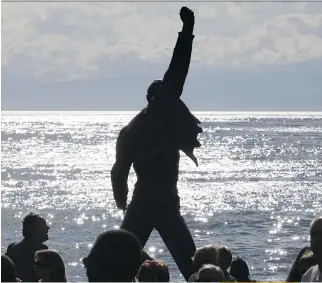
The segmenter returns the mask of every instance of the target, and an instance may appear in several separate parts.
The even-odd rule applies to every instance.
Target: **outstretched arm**
[[[116,148],[116,161],[113,166],[111,172],[111,177],[113,193],[116,204],[119,209],[125,210],[127,205],[128,186],[127,184],[128,176],[132,163],[132,157],[131,151],[125,139],[125,132],[126,128],[122,128],[117,139]]]
[[[186,78],[188,73],[191,60],[192,46],[193,41],[194,37],[193,33],[194,23],[194,15],[192,11],[185,7],[183,7],[180,12],[180,16],[183,22],[182,30],[179,34],[174,50],[171,61],[169,67],[164,76],[163,81],[161,95],[165,96],[169,95],[174,98],[178,98],[181,96]]]
[[[194,37],[193,33],[194,23],[194,14],[189,8],[183,7],[180,12],[180,16],[183,23],[182,31],[180,32],[175,46],[170,64],[164,76],[161,91],[157,95],[156,100],[161,99],[174,98],[178,98],[181,96],[186,78],[188,73],[191,59],[192,45]]]

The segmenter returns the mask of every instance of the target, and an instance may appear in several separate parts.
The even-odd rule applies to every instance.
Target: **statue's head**
[[[156,80],[152,82],[149,87],[147,91],[147,97],[146,95],[148,102],[151,102],[155,96],[160,90],[162,86],[162,82],[164,82],[161,80]]]

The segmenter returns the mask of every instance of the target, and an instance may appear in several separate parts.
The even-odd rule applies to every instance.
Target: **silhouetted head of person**
[[[286,280],[286,282],[300,282],[303,274],[301,273],[300,269],[300,265],[299,263],[302,257],[306,252],[311,251],[311,248],[308,246],[306,246],[301,249],[293,263],[288,276]]]
[[[45,219],[38,214],[33,212],[32,212],[30,213],[29,213],[24,217],[22,221],[23,225],[23,229],[22,231],[23,237],[27,240],[40,241],[38,242],[42,243],[48,240],[48,232],[50,228],[47,224]]]
[[[136,276],[140,266],[142,250],[139,240],[135,235],[122,229],[113,230],[100,234],[96,240],[88,256],[82,260],[84,264],[89,282],[131,282]]]
[[[246,261],[239,257],[238,257],[232,261],[230,269],[230,275],[234,277],[235,278],[237,282],[250,282],[250,275],[249,268]]]
[[[302,256],[299,261],[299,268],[301,276],[303,276],[309,269],[317,264],[317,262],[312,251],[313,250],[308,249]]]
[[[52,250],[40,250],[35,253],[35,261],[34,265],[36,278],[44,282],[67,282],[66,277],[66,273],[65,266],[64,262],[62,258],[56,251]]]
[[[162,82],[164,82],[161,80],[156,80],[152,82],[147,91],[147,101],[150,102],[152,101],[155,96],[160,90],[162,86]]]
[[[219,265],[223,271],[225,271],[231,266],[232,260],[232,254],[230,249],[226,246],[221,246],[218,248],[219,254]]]
[[[218,265],[218,259],[219,255],[217,247],[214,245],[206,245],[196,250],[193,261],[195,270],[197,271],[205,264],[209,264]]]
[[[15,265],[11,259],[7,256],[6,255],[2,255],[1,258],[1,282],[15,282],[17,281],[17,277],[16,272]]]
[[[322,216],[320,216],[313,220],[313,221],[310,228],[310,242],[312,251],[316,260],[318,264],[322,265]]]
[[[169,282],[170,280],[170,276],[168,266],[163,262],[159,260],[146,260],[141,266],[139,270],[138,275],[137,277],[139,282]]]
[[[196,281],[199,282],[221,282],[225,281],[225,277],[223,272],[220,267],[211,264],[207,264],[202,266],[198,273],[198,277]]]

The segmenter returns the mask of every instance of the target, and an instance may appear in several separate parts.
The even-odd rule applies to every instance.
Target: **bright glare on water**
[[[322,114],[286,114],[282,115],[241,113],[230,114],[197,113],[203,123],[204,133],[199,136],[203,147],[195,151],[200,165],[196,168],[191,160],[182,155],[178,186],[181,199],[182,212],[198,246],[210,243],[225,244],[231,248],[234,255],[239,255],[248,261],[253,279],[258,280],[285,280],[291,264],[300,249],[308,243],[308,226],[313,217],[322,213]],[[51,226],[48,245],[61,253],[66,263],[69,281],[85,281],[86,277],[80,260],[87,255],[97,235],[103,231],[119,227],[123,214],[116,209],[110,185],[110,170],[115,158],[115,143],[118,132],[134,115],[133,113],[114,112],[96,113],[38,113],[8,112],[2,114],[2,171],[1,175],[2,205],[2,254],[9,243],[21,239],[21,217],[30,209],[36,208],[43,213]],[[145,250],[168,263],[173,281],[180,279],[179,273],[168,251],[157,233],[153,232]],[[132,189],[136,178],[132,169],[128,184]]]

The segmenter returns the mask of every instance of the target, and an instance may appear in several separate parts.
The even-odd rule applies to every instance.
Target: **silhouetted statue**
[[[196,136],[203,131],[199,126],[200,122],[197,118],[193,116],[186,106],[180,99],[188,72],[191,58],[194,22],[194,14],[190,9],[183,7],[179,13],[184,26],[178,37],[170,65],[162,81],[158,80],[153,82],[148,89],[147,99],[149,103],[129,124],[120,131],[116,146],[116,161],[112,168],[111,175],[114,197],[118,208],[127,211],[120,227],[135,234],[139,239],[143,248],[146,243],[153,229],[157,230],[168,248],[186,281],[192,273],[192,258],[196,250],[195,245],[189,230],[180,212],[180,201],[177,186],[180,149],[198,165],[197,160],[193,153],[194,147],[201,147]],[[132,202],[127,206],[128,187],[127,182],[129,171],[132,163],[137,176]]]

